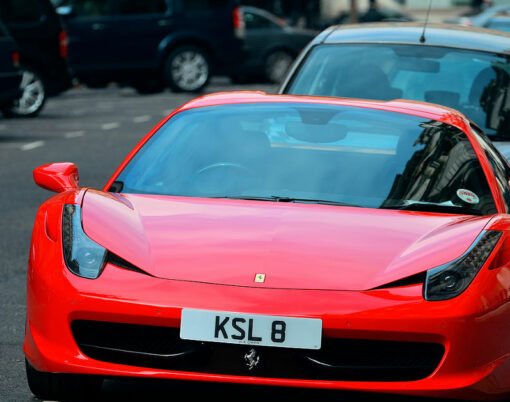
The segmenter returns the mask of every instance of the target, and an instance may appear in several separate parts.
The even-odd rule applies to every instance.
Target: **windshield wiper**
[[[414,202],[410,201],[406,201],[406,202],[390,204],[379,207],[382,209],[409,210],[412,211],[435,212],[457,214],[479,215],[483,215],[482,212],[476,209],[465,206],[458,205],[452,204],[441,204],[422,202],[418,201]]]
[[[243,195],[233,196],[227,195],[225,196],[213,196],[207,198],[214,198],[235,199],[246,200],[269,201],[276,202],[299,203],[305,203],[326,205],[343,206],[358,207],[362,207],[354,204],[345,203],[337,201],[316,199],[298,198],[283,196],[257,196]]]

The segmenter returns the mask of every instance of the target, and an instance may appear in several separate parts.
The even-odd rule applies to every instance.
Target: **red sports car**
[[[441,106],[408,101],[382,102],[241,92],[209,95],[187,103],[155,127],[128,156],[102,190],[79,187],[76,166],[70,163],[47,164],[34,170],[36,184],[59,193],[41,205],[35,221],[27,277],[27,320],[24,346],[29,386],[36,396],[47,399],[97,390],[105,376],[128,376],[369,391],[468,399],[497,399],[510,392],[510,215],[509,166],[480,129],[458,112]]]

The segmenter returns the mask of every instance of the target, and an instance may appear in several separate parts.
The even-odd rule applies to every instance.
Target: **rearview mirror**
[[[54,163],[41,166],[34,169],[33,176],[35,183],[42,188],[59,193],[62,192],[73,189],[78,188],[79,184],[79,177],[78,170],[75,164],[68,162],[63,162],[59,163]]]
[[[399,58],[397,62],[397,69],[399,70],[420,72],[433,73],[438,73],[440,70],[440,62],[433,60],[428,60],[412,57],[407,57],[405,58]]]

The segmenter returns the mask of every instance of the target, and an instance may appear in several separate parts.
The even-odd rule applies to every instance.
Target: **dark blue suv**
[[[211,74],[216,73],[228,74],[241,56],[243,28],[242,16],[236,1],[228,0],[69,0],[56,9],[64,18],[69,38],[69,62],[77,78],[91,86],[101,86],[110,81],[125,82],[135,87],[141,92],[151,92],[168,86],[177,91],[199,91],[207,84]]]
[[[36,116],[42,109],[48,97],[57,95],[71,87],[72,81],[68,68],[66,58],[67,51],[66,34],[62,27],[60,19],[49,0],[0,0],[0,19],[16,42],[18,48],[20,68],[23,76],[21,83],[21,97],[11,106],[3,109],[4,114],[8,116],[31,117]]]
[[[21,94],[20,86],[21,78],[21,74],[18,69],[19,61],[19,54],[15,43],[11,37],[8,34],[5,28],[0,23],[0,109],[8,108],[12,106],[15,100],[19,98]]]

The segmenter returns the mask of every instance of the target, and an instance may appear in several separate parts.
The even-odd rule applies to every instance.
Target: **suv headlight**
[[[63,209],[62,224],[62,234],[63,254],[65,263],[68,269],[75,274],[82,277],[92,279],[98,278],[105,266],[107,257],[107,250],[88,237],[83,230],[81,216],[81,206],[70,204],[65,204]]]
[[[483,231],[476,239],[467,251],[459,258],[451,262],[430,270],[427,273],[424,289],[424,299],[431,301],[447,300],[456,297],[465,291],[491,254],[502,235],[502,231]]]

